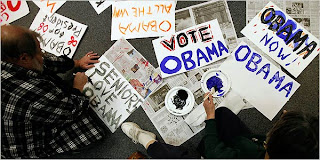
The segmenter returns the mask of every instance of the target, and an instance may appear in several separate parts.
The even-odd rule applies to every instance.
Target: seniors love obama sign
[[[320,52],[319,40],[309,32],[301,26],[292,18],[284,12],[272,2],[269,2],[254,18],[241,32],[256,45],[269,56],[272,58],[288,71],[296,78],[310,63]]]
[[[153,40],[153,44],[156,55],[157,60],[161,71],[162,77],[167,77],[201,67],[219,60],[224,58],[230,55],[225,43],[224,39],[217,20],[213,20],[208,22],[200,24],[196,26],[178,32],[173,35]]]

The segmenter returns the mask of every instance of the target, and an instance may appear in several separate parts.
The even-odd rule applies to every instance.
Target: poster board
[[[291,17],[283,11],[273,3],[269,2],[250,22],[241,32],[263,51],[272,58],[284,68],[291,74],[295,77],[298,77],[300,74],[311,62],[320,52],[320,47],[319,40],[308,31],[304,28]]]
[[[91,83],[88,82],[83,89],[83,93],[90,98],[90,105],[100,118],[106,125],[113,134],[119,126],[128,118],[130,114],[136,110],[143,102],[143,98],[130,84],[112,64],[105,56],[101,56],[99,59],[100,62],[95,64],[94,63],[95,67],[88,70],[85,73],[91,81]]]
[[[113,3],[112,8],[112,17],[111,36],[111,40],[117,40],[123,37],[126,39],[140,38],[151,37],[157,37],[172,34],[175,32],[175,1],[169,1],[117,1]]]
[[[54,13],[55,14],[46,13],[41,10],[40,9],[31,25],[30,29],[38,33],[42,36],[42,40],[39,46],[46,51],[51,53],[57,55],[57,56],[66,55],[70,58],[72,58],[87,28],[87,26],[61,15]]]
[[[90,98],[90,105],[105,124],[110,129],[112,133],[120,126],[123,121],[128,118],[130,114],[136,110],[143,102],[163,81],[163,80],[159,72],[125,39],[121,38],[110,47],[100,58],[99,63],[95,64],[95,67],[86,71],[86,74],[92,82],[86,84],[84,91],[84,94]]]
[[[33,0],[33,1],[39,8],[45,12],[47,12],[52,14],[56,12],[66,1],[60,0]]]
[[[97,13],[98,14],[102,13],[105,9],[107,9],[110,5],[114,3],[114,1],[106,0],[90,0],[89,2],[95,10]]]
[[[160,66],[161,74],[163,78],[195,69],[209,64],[219,60],[225,58],[230,55],[225,43],[222,33],[217,20],[214,20],[197,25],[178,32],[172,35],[156,39],[152,41],[159,66]]]
[[[295,92],[299,88],[300,84],[293,79],[274,65],[266,58],[257,52],[251,47],[245,43],[241,42],[231,55],[219,68],[223,72],[229,76],[231,80],[231,88],[237,92],[250,103],[259,111],[271,121],[281,109]]]
[[[1,0],[0,5],[1,3],[1,12],[0,21],[1,25],[8,24],[14,21],[23,17],[29,13],[29,8],[26,1],[22,0]]]

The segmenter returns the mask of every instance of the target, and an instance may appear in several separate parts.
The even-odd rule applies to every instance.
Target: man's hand
[[[207,116],[207,119],[215,119],[215,106],[213,100],[212,94],[210,94],[208,98],[204,100],[203,106],[204,106]],[[210,92],[206,93],[204,95],[205,98],[209,93]]]
[[[79,89],[81,93],[83,91],[84,85],[88,82],[88,78],[85,74],[84,72],[77,72],[74,78],[73,88]]]
[[[97,53],[93,53],[93,51],[92,51],[90,52],[89,52],[79,60],[74,60],[75,64],[75,68],[79,68],[79,67],[83,69],[88,69],[94,67],[93,63],[94,64],[95,63],[99,63],[99,60],[97,60],[100,56],[99,57]]]

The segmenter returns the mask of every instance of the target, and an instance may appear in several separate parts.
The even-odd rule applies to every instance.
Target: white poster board
[[[163,78],[195,69],[201,67],[219,60],[224,58],[230,55],[225,43],[222,33],[217,20],[216,19],[211,21],[200,24],[186,29],[175,33],[175,34],[161,38],[156,39],[152,41],[157,59],[161,72]]]
[[[102,13],[105,9],[107,9],[110,5],[114,3],[114,1],[106,0],[90,0],[89,2],[95,10],[97,13],[98,14]]]
[[[118,1],[113,3],[112,8],[112,21],[111,36],[111,40],[117,40],[123,37],[126,39],[163,36],[175,33],[175,1]]]
[[[29,13],[29,8],[26,1],[22,0],[1,0],[0,5],[1,3],[1,12],[0,21],[1,25],[8,24],[18,19],[23,17]]]
[[[60,0],[33,0],[34,3],[42,10],[46,12],[51,13],[51,14],[56,12],[66,1]]]
[[[95,64],[94,63],[95,67],[88,70],[84,73],[91,79],[91,83],[88,82],[83,89],[83,93],[90,98],[90,105],[96,113],[106,125],[113,134],[119,126],[128,118],[130,114],[136,110],[143,102],[144,99],[140,95],[128,82],[121,74],[104,55],[99,58],[100,62]]]
[[[320,51],[320,47],[319,40],[294,20],[294,19],[284,12],[272,2],[269,2],[250,22],[241,32],[263,51],[277,62],[295,77],[298,77],[300,73],[304,70],[319,53]]]
[[[33,30],[41,35],[43,40],[40,44],[42,49],[53,54],[58,55],[56,56],[66,55],[70,58],[72,58],[82,37],[86,30],[87,26],[68,18],[63,16],[56,13],[52,14],[44,12],[40,10],[39,11],[33,22],[30,27],[31,30]]]
[[[263,56],[257,52],[251,47],[246,44],[247,43],[241,42],[231,55],[219,68],[223,72],[229,76],[231,80],[231,88],[237,92],[245,99],[270,120],[272,120],[281,109],[295,92],[299,88],[300,84],[293,79],[282,71]]]

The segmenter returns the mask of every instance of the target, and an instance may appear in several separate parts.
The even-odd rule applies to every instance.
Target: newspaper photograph
[[[162,76],[161,78],[160,72],[155,72],[155,68],[151,64],[126,40],[122,38],[119,40],[107,51],[104,54],[107,58],[122,75],[132,86],[144,99],[154,90],[160,85],[162,81]]]
[[[212,64],[205,66],[201,68],[169,77],[164,79],[162,83],[145,101],[142,106],[147,115],[154,125],[165,142],[172,145],[178,146],[182,144],[202,130],[205,126],[204,122],[197,126],[193,126],[189,125],[184,121],[188,115],[181,116],[177,116],[172,114],[166,109],[165,104],[165,97],[169,90],[174,87],[178,86],[182,86],[190,89],[194,96],[195,100],[195,104],[193,110],[198,107],[203,107],[203,98],[204,93],[201,88],[200,83],[201,78],[204,73],[208,70],[214,68],[218,68],[225,59],[223,59]],[[219,105],[224,97],[214,98],[215,107]]]
[[[320,10],[320,1],[316,0],[293,0],[295,1],[289,0],[283,0],[279,1],[273,1],[276,5],[287,13],[303,27],[313,34],[315,37],[320,38],[320,24],[319,19],[320,13],[319,8]],[[248,24],[270,0],[246,0],[246,23]]]
[[[175,22],[176,32],[183,30],[192,26],[193,26],[216,19],[217,19],[224,37],[227,46],[230,52],[234,51],[233,50],[237,45],[237,37],[231,16],[228,6],[225,0],[211,0],[213,1],[203,3],[185,8],[178,10],[176,10],[175,17]]]

